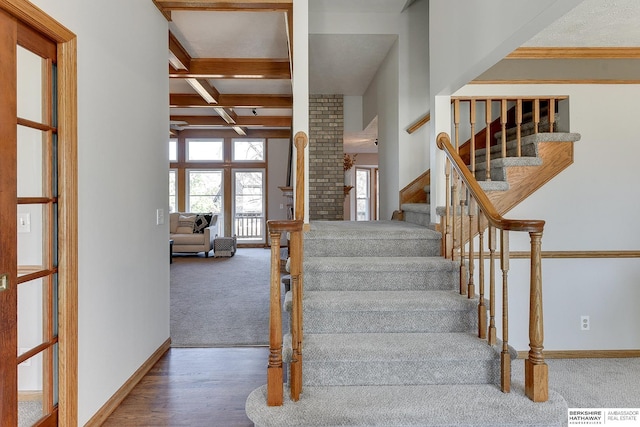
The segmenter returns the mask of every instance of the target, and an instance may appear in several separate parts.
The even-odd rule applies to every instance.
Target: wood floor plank
[[[224,426],[235,427],[254,426],[245,414],[245,400],[252,390],[266,383],[266,368],[269,352],[267,347],[239,347],[237,348],[171,348],[139,383],[102,426],[106,427],[137,426]]]

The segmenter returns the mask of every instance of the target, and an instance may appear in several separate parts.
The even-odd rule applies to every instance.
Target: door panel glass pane
[[[29,274],[35,269],[41,269],[48,265],[48,252],[46,249],[49,244],[48,231],[45,220],[46,205],[35,204],[33,205],[19,205],[18,209],[17,258],[19,275]]]
[[[45,165],[45,156],[50,154],[47,149],[47,133],[39,130],[22,126],[18,126],[17,131],[18,142],[17,147],[18,172],[17,176],[18,184],[18,197],[41,197],[46,195],[45,177],[47,177],[48,169]]]
[[[356,219],[359,221],[366,221],[370,220],[370,213],[369,209],[370,203],[369,191],[370,187],[370,171],[367,169],[356,169],[356,188],[357,210],[357,214]]]
[[[18,426],[30,426],[35,424],[44,415],[43,406],[43,354],[39,353],[24,362],[18,366]]]
[[[43,123],[43,70],[44,60],[35,54],[19,46],[17,48],[17,113],[18,117],[30,120],[39,123]]]
[[[234,206],[235,213],[234,222],[234,232],[237,236],[239,240],[263,240],[265,235],[264,230],[264,175],[262,171],[235,171]]]
[[[44,330],[43,307],[44,296],[43,279],[38,279],[27,282],[18,284],[18,354],[22,354],[31,349],[43,343]]]

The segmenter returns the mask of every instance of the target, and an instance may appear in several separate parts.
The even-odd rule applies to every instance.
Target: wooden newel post
[[[269,342],[269,349],[270,349],[267,373],[267,406],[281,406],[283,403],[283,371],[282,348],[282,323],[281,302],[280,279],[280,246],[281,232],[270,228],[271,248],[270,296]]]
[[[531,264],[530,299],[529,335],[530,343],[530,349],[528,357],[525,361],[525,395],[535,402],[544,402],[548,400],[548,367],[544,360],[543,349],[544,332],[543,329],[542,285],[541,252],[541,245],[542,231],[538,232],[530,232],[531,242]]]

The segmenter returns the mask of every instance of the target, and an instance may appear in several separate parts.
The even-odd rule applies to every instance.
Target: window
[[[215,214],[221,215],[223,211],[223,170],[187,170],[187,211],[195,213],[204,213],[211,212]]]
[[[177,162],[178,158],[177,157],[177,139],[173,138],[169,140],[169,161],[172,162]]]
[[[368,221],[371,219],[370,214],[370,169],[356,169],[356,220],[361,221]]]
[[[265,161],[265,141],[262,139],[253,140],[241,139],[237,139],[233,141],[232,155],[233,161]]]
[[[223,139],[186,139],[186,152],[188,161],[223,161]]]
[[[177,172],[174,168],[169,171],[169,212],[177,212]]]

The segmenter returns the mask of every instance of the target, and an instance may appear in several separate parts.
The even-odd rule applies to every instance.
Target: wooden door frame
[[[58,175],[59,179],[58,224],[59,263],[58,268],[59,283],[58,348],[59,403],[58,408],[58,424],[62,426],[74,426],[78,424],[78,338],[78,272],[77,268],[78,250],[77,213],[78,209],[77,196],[77,44],[77,36],[27,0],[0,0],[0,8],[51,39],[57,43],[58,55],[57,69],[58,115]]]

